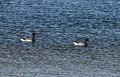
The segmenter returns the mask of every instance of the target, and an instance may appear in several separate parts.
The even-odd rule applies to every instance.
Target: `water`
[[[116,77],[120,75],[120,70],[119,72],[120,64],[119,66],[120,60],[119,62],[120,57],[119,50],[119,37],[120,33],[119,18],[119,1],[111,0],[104,0],[106,1],[100,0],[99,1],[93,0],[65,0],[67,1],[59,0],[60,1],[54,0],[25,0],[27,1],[21,0],[9,0],[5,1],[1,0],[0,3],[0,69],[1,67],[0,74],[1,77],[15,77],[19,76],[26,77],[41,77],[39,76],[48,77],[66,77],[91,76],[109,77],[112,76]],[[35,30],[37,34],[36,35],[36,40],[35,45],[36,46],[32,47],[31,43],[25,43],[20,41],[21,38],[26,37],[31,37],[32,30]],[[88,37],[90,41],[88,48],[78,47],[74,46],[72,42],[77,39],[81,39],[83,40]]]

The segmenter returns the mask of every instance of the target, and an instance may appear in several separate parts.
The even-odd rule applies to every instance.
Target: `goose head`
[[[32,37],[35,37],[36,33],[34,31],[32,34]]]

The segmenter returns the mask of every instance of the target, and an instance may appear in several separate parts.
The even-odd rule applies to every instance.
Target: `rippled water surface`
[[[118,77],[120,74],[120,56],[119,52],[120,48],[119,49],[120,43],[120,23],[119,19],[120,15],[120,1],[118,0],[61,0],[0,0],[0,76],[3,77],[81,77],[99,77]],[[24,37],[32,38],[32,31],[36,31],[36,39],[35,46],[33,46],[29,43],[21,42],[20,39]],[[85,38],[89,38],[89,43],[87,48],[76,46],[73,45],[73,41],[78,39],[84,41]]]

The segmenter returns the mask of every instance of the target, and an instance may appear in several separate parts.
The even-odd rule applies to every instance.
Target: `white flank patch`
[[[80,43],[79,41],[79,43],[73,42],[74,45],[79,46],[84,46],[85,44],[84,43]]]
[[[23,42],[32,42],[32,40],[30,39],[25,38],[27,39],[25,39],[21,38],[23,39],[19,39]]]

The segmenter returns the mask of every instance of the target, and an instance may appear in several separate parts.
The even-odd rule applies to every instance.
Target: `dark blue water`
[[[67,1],[61,0],[25,0],[27,1],[21,0],[0,0],[0,69],[1,67],[0,74],[2,76],[8,76],[15,77],[19,76],[26,77],[38,77],[42,76],[49,77],[53,76],[68,77],[89,76],[95,76],[99,75],[101,77],[101,75],[108,76],[116,76],[120,74],[119,69],[120,68],[119,63],[119,58],[120,60],[119,54],[120,30],[120,10],[119,12],[120,5],[120,1],[118,0],[65,0]],[[90,42],[87,48],[78,47],[74,46],[72,42],[75,40],[80,39],[84,40],[85,38],[89,38]],[[32,31],[36,31],[36,40],[35,45],[36,46],[32,47],[31,43],[25,43],[20,41],[21,38],[26,37],[32,38]]]

